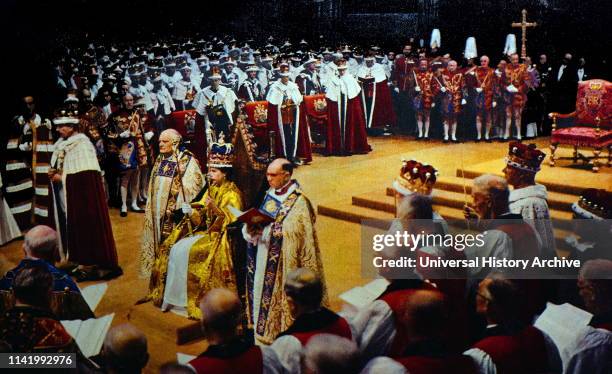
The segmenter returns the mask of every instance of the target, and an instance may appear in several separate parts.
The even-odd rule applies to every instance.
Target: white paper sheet
[[[177,363],[183,365],[187,365],[192,359],[196,358],[196,356],[177,352]]]
[[[94,318],[83,321],[84,320],[69,320],[61,321],[62,324],[67,331],[75,340],[82,353],[87,357],[95,356],[100,352],[104,340],[114,318],[114,313],[98,318]]]
[[[548,302],[544,311],[537,319],[534,326],[549,335],[556,345],[565,368],[570,357],[577,342],[585,333],[588,329],[588,325],[592,317],[592,314],[568,303],[557,305]]]
[[[372,302],[383,293],[389,284],[389,283],[386,279],[380,278],[381,279],[376,279],[363,286],[355,287],[341,294],[339,297],[349,304],[359,309],[362,308]]]
[[[81,293],[86,302],[89,306],[91,310],[95,312],[95,310],[108,289],[108,283],[101,283],[99,284],[91,285],[86,287],[81,290]]]

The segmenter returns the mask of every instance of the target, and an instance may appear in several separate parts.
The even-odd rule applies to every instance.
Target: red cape
[[[395,126],[397,121],[392,102],[391,95],[387,80],[385,80],[376,84],[376,90],[375,105],[373,113],[373,117],[371,123],[371,128],[381,128],[387,125]],[[367,94],[365,91],[364,94],[367,98]],[[361,93],[360,95],[357,97],[361,97]],[[365,113],[368,115],[371,113]]]
[[[341,140],[341,125],[339,121],[338,103],[327,99],[328,120],[326,130],[326,154],[331,155],[363,153],[367,153],[372,150],[367,141],[366,126],[363,108],[359,96],[347,101],[345,137],[343,150]]]
[[[306,110],[303,102],[300,104],[299,125],[296,157],[300,158],[306,162],[312,162],[312,152],[308,127],[306,117]],[[283,145],[279,129],[278,106],[268,103],[268,131],[274,131],[275,135],[275,152],[277,157],[285,157],[283,149]]]
[[[66,242],[70,260],[82,265],[97,265],[104,269],[113,269],[118,267],[118,259],[107,206],[100,172],[89,170],[66,176],[66,227],[67,235]]]

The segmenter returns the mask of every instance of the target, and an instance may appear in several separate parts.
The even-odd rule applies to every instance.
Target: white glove
[[[436,104],[435,102],[431,104],[431,108],[435,108]]]
[[[512,85],[507,86],[507,91],[513,93],[519,92],[518,91],[518,89],[511,84]]]
[[[394,90],[396,93],[399,93],[400,91],[398,87],[395,87]]]
[[[480,87],[477,87],[476,90],[477,93],[480,93],[484,90]]]
[[[466,105],[467,103],[468,102],[464,99],[461,100],[461,105]]]
[[[445,87],[441,87],[441,92],[445,93],[447,90]]]
[[[416,86],[415,89],[416,92],[421,92],[421,90],[419,86]]]
[[[30,151],[32,148],[31,143],[27,142],[29,143],[24,143],[19,145],[19,149],[22,151]]]
[[[145,139],[147,142],[151,140],[152,137],[153,139],[154,133],[151,131],[144,133]]]
[[[182,203],[181,208],[182,213],[187,214],[187,215],[191,214],[192,210],[192,209],[189,203],[184,203],[186,202]]]
[[[492,106],[494,109],[497,105],[497,102],[495,101],[492,102]]]
[[[126,130],[118,135],[122,138],[129,138],[130,136],[131,135],[129,130]]]

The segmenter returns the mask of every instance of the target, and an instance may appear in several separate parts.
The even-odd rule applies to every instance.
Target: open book
[[[383,278],[379,278],[374,280],[363,286],[355,287],[343,293],[339,296],[342,300],[358,309],[362,308],[377,299],[386,289],[389,284],[389,281]]]
[[[576,342],[579,338],[585,334],[588,329],[588,325],[592,317],[592,314],[568,303],[557,305],[548,302],[545,311],[537,318],[534,326],[548,334],[558,348],[563,363],[564,369],[567,364]]]
[[[78,346],[85,357],[91,357],[100,353],[104,340],[114,318],[114,313],[98,318],[94,318],[86,320],[69,320],[61,321],[62,324],[67,331],[75,340]]]
[[[92,311],[94,312],[106,292],[108,288],[108,283],[99,283],[101,284],[96,284],[88,286],[82,289],[81,293],[84,299]]]
[[[177,363],[181,365],[186,365],[192,360],[196,358],[196,356],[177,352]]]
[[[251,226],[254,225],[260,225],[264,226],[274,221],[274,218],[265,212],[261,210],[256,208],[252,208],[244,212],[237,209],[230,205],[228,205],[229,211],[235,216],[237,220]]]

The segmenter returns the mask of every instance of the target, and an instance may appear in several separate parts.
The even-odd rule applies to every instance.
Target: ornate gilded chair
[[[325,131],[328,117],[327,110],[327,103],[324,94],[318,94],[316,95],[304,96],[304,101],[303,106],[306,115],[305,117],[307,122],[311,140],[314,144],[314,148],[319,149],[324,147]]]
[[[263,149],[269,147],[269,139],[267,118],[268,106],[268,101],[258,101],[256,102],[249,102],[245,104],[244,111],[246,115],[246,122],[252,129],[255,143]]]
[[[608,155],[606,166],[610,167],[612,160],[610,153],[612,146],[612,83],[598,79],[579,82],[575,111],[568,114],[552,113],[548,115],[553,120],[551,138],[551,155],[549,161],[550,166],[554,166],[559,158],[554,155],[559,145],[569,145],[574,148],[573,163],[577,162],[579,158],[589,163],[592,167],[593,172],[597,172],[600,167],[599,157],[603,149],[607,149]],[[557,120],[566,118],[574,118],[575,124],[571,127],[557,129]],[[587,148],[592,149],[593,157],[587,157],[579,153],[578,148]]]

